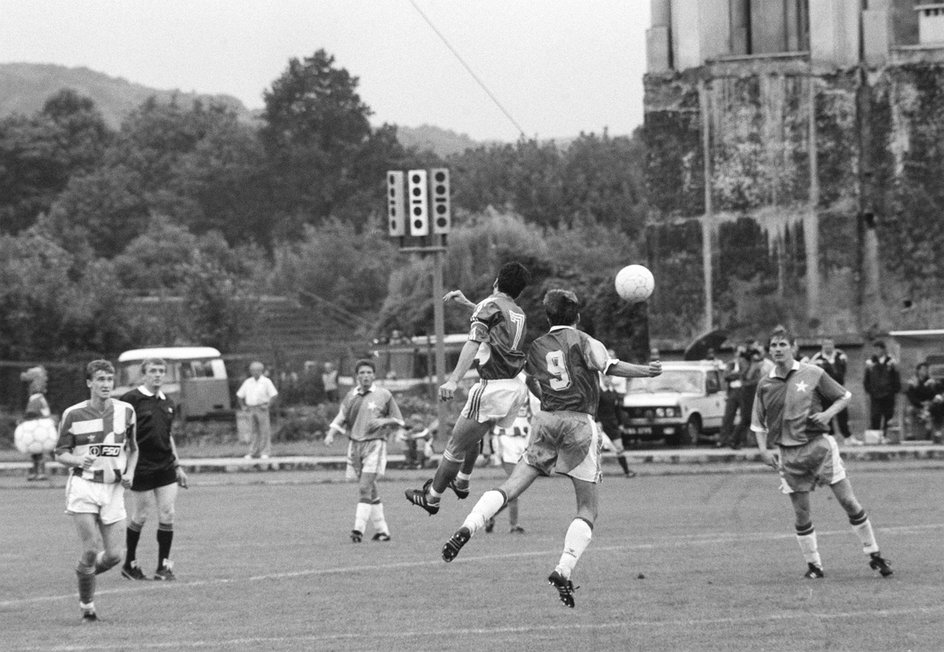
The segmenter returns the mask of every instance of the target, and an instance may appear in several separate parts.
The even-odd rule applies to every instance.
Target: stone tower
[[[944,318],[944,184],[936,180],[944,175],[944,4],[916,4],[909,0],[652,0],[652,24],[647,33],[648,72],[645,79],[645,137],[649,150],[647,170],[651,210],[649,235],[650,263],[664,283],[651,312],[652,329],[682,338],[710,328],[752,331],[783,321],[805,334],[861,334],[893,328],[939,327]]]

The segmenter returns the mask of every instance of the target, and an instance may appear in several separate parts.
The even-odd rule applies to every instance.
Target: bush
[[[0,410],[0,450],[12,450],[15,448],[14,441],[14,432],[17,422],[17,418],[12,414]]]
[[[338,411],[338,404],[332,403],[323,403],[315,406],[305,406],[287,407],[282,409],[278,430],[273,435],[273,441],[309,441],[323,439],[330,423]]]

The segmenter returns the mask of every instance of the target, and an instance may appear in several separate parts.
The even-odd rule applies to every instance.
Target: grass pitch
[[[7,650],[144,650],[159,649],[322,650],[733,650],[930,650],[941,648],[944,511],[944,489],[939,470],[902,469],[888,463],[882,470],[850,474],[857,494],[871,515],[883,553],[892,560],[895,576],[884,580],[871,570],[840,508],[827,490],[814,493],[813,514],[827,575],[826,580],[801,580],[805,566],[794,538],[791,508],[772,473],[623,477],[606,477],[594,539],[576,570],[576,609],[564,608],[545,579],[557,560],[575,504],[568,479],[539,480],[520,501],[524,536],[508,534],[507,517],[500,514],[494,534],[479,533],[450,565],[441,561],[439,548],[459,525],[478,494],[505,476],[489,468],[473,478],[473,498],[460,502],[448,495],[438,516],[432,518],[403,500],[403,489],[418,486],[425,475],[395,473],[380,486],[394,540],[388,543],[350,543],[356,488],[332,472],[192,475],[192,489],[180,493],[173,554],[177,583],[129,582],[115,569],[99,577],[96,603],[103,622],[89,626],[79,623],[74,571],[79,546],[68,517],[63,515],[62,487],[39,488],[8,478],[0,486],[0,568],[0,648]],[[146,524],[137,555],[146,573],[156,567],[155,520]]]

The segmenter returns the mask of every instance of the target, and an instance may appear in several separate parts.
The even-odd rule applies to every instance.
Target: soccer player
[[[470,333],[453,372],[439,390],[440,400],[447,401],[453,398],[458,384],[473,365],[477,368],[480,379],[472,388],[450,436],[434,477],[426,482],[422,489],[407,490],[405,494],[408,501],[433,515],[439,512],[441,495],[450,487],[460,500],[469,496],[469,480],[482,438],[495,426],[510,427],[517,415],[519,408],[527,404],[528,397],[526,385],[518,376],[525,364],[524,341],[526,333],[526,319],[524,311],[514,302],[530,281],[530,272],[519,262],[509,262],[502,266],[493,285],[494,293],[476,305],[472,313]],[[455,298],[465,305],[472,304],[459,292],[450,292],[444,299]]]
[[[355,363],[357,383],[341,402],[339,413],[330,425],[324,444],[329,445],[333,442],[334,432],[349,436],[346,479],[359,481],[359,498],[355,512],[354,527],[350,535],[352,542],[361,543],[369,518],[375,530],[372,540],[382,542],[390,541],[390,534],[377,486],[377,478],[385,473],[387,458],[387,436],[392,427],[405,427],[400,410],[392,395],[387,389],[373,386],[376,370],[372,360],[362,359]]]
[[[66,487],[66,513],[72,516],[83,549],[76,570],[83,623],[98,620],[94,604],[96,576],[121,562],[125,518],[124,489],[132,486],[138,456],[134,409],[127,403],[110,397],[114,384],[114,367],[106,360],[94,360],[86,366],[86,376],[91,398],[66,409],[62,416],[56,450],[57,461],[72,468]]]
[[[143,527],[151,510],[156,506],[158,521],[157,531],[158,561],[154,579],[166,581],[175,580],[170,554],[174,531],[175,504],[179,487],[188,488],[187,475],[180,466],[177,450],[171,431],[176,405],[160,390],[168,367],[163,359],[151,358],[143,361],[140,367],[143,378],[143,384],[124,395],[121,399],[134,407],[137,420],[138,459],[131,491],[131,517],[126,534],[127,551],[121,573],[123,577],[133,580],[147,580],[136,559],[136,550]]]
[[[836,440],[830,433],[830,421],[849,404],[852,394],[820,367],[796,361],[793,347],[795,338],[782,326],[771,333],[769,349],[774,365],[770,373],[760,380],[756,392],[751,423],[763,461],[781,474],[781,491],[790,497],[795,514],[796,537],[808,567],[804,578],[817,579],[825,576],[810,513],[810,493],[818,485],[828,485],[847,514],[853,529],[869,558],[869,566],[885,577],[893,575],[889,562],[882,557],[868,516],[855,496],[840,456]],[[768,439],[779,447],[779,456],[767,448]]]
[[[636,365],[610,358],[604,345],[576,328],[579,318],[579,303],[575,294],[569,290],[552,289],[544,296],[544,304],[551,331],[531,343],[527,359],[529,386],[540,399],[541,406],[532,423],[532,438],[523,456],[508,479],[499,488],[485,492],[460,527],[443,546],[442,557],[447,562],[451,562],[475,533],[509,501],[515,499],[541,475],[550,475],[552,470],[570,477],[576,494],[577,512],[566,533],[563,553],[547,581],[557,589],[559,598],[564,605],[574,608],[574,586],[571,579],[575,565],[590,542],[598,504],[598,485],[602,476],[600,464],[601,435],[595,420],[600,390],[599,373],[623,377],[653,377],[661,374],[661,362],[653,359],[646,365]]]

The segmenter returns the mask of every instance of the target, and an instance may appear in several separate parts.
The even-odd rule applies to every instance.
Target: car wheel
[[[692,415],[686,423],[683,434],[681,438],[681,445],[694,446],[698,444],[702,434],[702,425],[701,418],[697,415]]]

